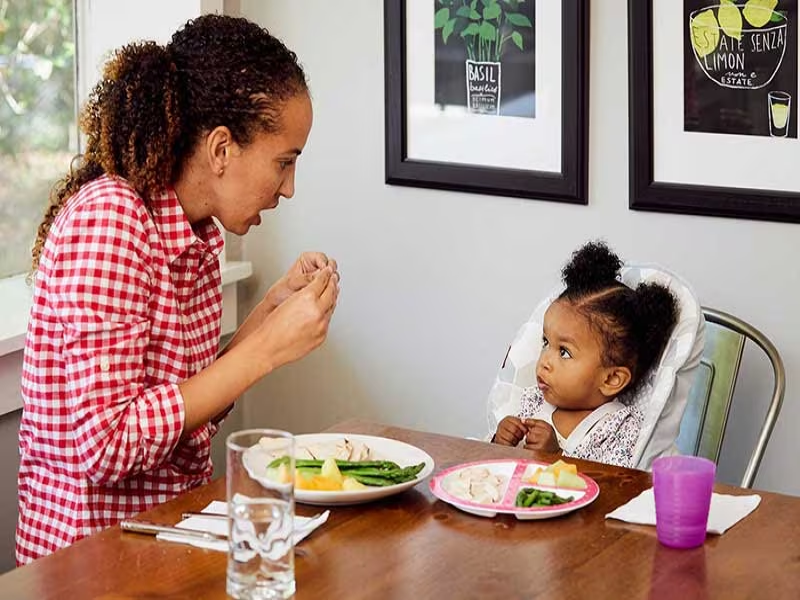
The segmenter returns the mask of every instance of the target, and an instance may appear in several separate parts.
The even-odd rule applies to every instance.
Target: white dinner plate
[[[371,460],[386,460],[395,462],[401,467],[406,467],[424,462],[425,466],[413,480],[395,485],[348,491],[319,491],[295,489],[295,502],[313,505],[345,505],[366,503],[396,494],[415,486],[431,474],[434,469],[434,461],[430,455],[415,446],[389,438],[347,433],[299,434],[295,438],[296,447],[334,443],[345,438],[352,442],[364,444],[372,450]],[[260,482],[266,479],[266,468],[273,458],[264,448],[257,445],[245,451],[243,459],[244,465],[251,477]]]
[[[485,517],[493,517],[499,514],[512,514],[521,520],[545,519],[562,515],[587,506],[599,496],[599,487],[594,480],[582,474],[578,474],[586,484],[586,489],[581,490],[543,486],[525,482],[538,467],[547,467],[548,463],[534,461],[501,459],[460,464],[444,470],[430,480],[430,489],[436,497],[468,513]],[[495,503],[479,503],[459,497],[450,492],[453,487],[451,478],[457,478],[460,472],[475,467],[484,467],[493,475],[503,478],[504,482],[500,490],[500,500]],[[570,502],[553,506],[523,508],[515,506],[516,494],[522,489],[534,488],[545,491],[552,491],[564,498],[572,497]]]

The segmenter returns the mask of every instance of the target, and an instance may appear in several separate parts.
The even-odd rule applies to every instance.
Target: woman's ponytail
[[[81,125],[88,137],[86,160],[99,164],[105,173],[123,177],[147,200],[167,187],[172,180],[175,163],[173,150],[179,136],[181,125],[178,73],[169,51],[155,42],[137,42],[122,47],[106,65],[103,78],[94,89],[82,116]]]
[[[177,167],[174,149],[178,144],[181,127],[180,84],[176,67],[168,50],[154,42],[141,42],[127,45],[118,50],[106,64],[102,78],[93,90],[81,114],[80,125],[87,138],[86,151],[74,160],[69,172],[53,186],[47,207],[32,250],[32,273],[38,268],[45,241],[53,222],[67,200],[85,184],[105,174],[120,176],[128,181],[146,202],[170,184]]]

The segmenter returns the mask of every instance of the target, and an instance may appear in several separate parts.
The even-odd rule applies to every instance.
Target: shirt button
[[[100,358],[99,364],[101,371],[107,372],[110,368],[110,361],[108,357],[104,356]]]

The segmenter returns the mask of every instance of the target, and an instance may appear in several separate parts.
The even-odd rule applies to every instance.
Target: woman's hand
[[[558,442],[554,428],[546,422],[538,419],[527,419],[523,422],[527,430],[525,449],[542,451],[552,453],[560,453],[561,449]]]
[[[339,276],[338,271],[338,266],[335,260],[328,257],[322,252],[303,252],[285,274],[285,275],[273,284],[265,296],[266,303],[272,308],[279,306],[294,293],[303,289],[310,283],[317,272],[327,266],[332,266],[333,275],[338,283]]]
[[[335,262],[315,271],[310,277],[310,282],[284,299],[279,306],[266,317],[258,329],[256,335],[259,340],[259,348],[270,370],[302,358],[321,344],[327,335],[330,320],[335,310],[339,289]]]
[[[507,416],[501,420],[498,426],[497,431],[492,441],[497,444],[508,446],[517,446],[520,441],[526,436],[527,429],[519,417],[511,416]]]
[[[329,269],[333,283],[335,287],[334,306],[338,295],[338,283],[339,279],[338,266],[335,260],[329,258],[321,252],[305,252],[297,259],[284,276],[273,285],[264,297],[254,308],[220,355],[226,354],[236,347],[255,332],[263,328],[269,317],[277,308],[295,294],[305,289],[323,269]],[[268,364],[268,368],[274,368]]]
[[[328,327],[338,299],[338,279],[335,275],[335,265],[328,265],[316,271],[308,284],[290,295],[274,310],[267,312],[263,302],[252,312],[229,345],[215,362],[179,385],[185,408],[184,435],[188,434],[211,419],[224,417],[224,411],[254,383],[276,368],[303,357],[321,344],[327,335]]]

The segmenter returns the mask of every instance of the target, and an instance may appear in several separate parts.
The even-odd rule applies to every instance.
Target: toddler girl
[[[537,385],[523,390],[520,414],[503,418],[492,441],[499,444],[515,446],[525,439],[525,449],[538,450],[628,467],[633,467],[633,453],[644,417],[638,409],[627,405],[620,396],[633,397],[637,387],[659,358],[678,319],[678,303],[673,294],[662,284],[643,283],[632,289],[619,281],[622,262],[604,243],[590,242],[575,252],[561,273],[566,288],[546,311],[543,323],[542,350],[536,366]]]

